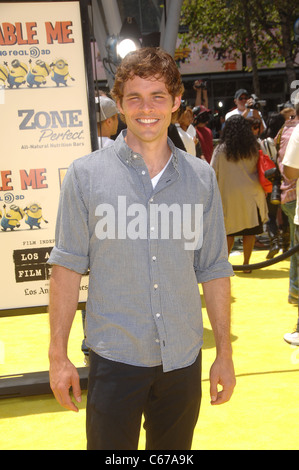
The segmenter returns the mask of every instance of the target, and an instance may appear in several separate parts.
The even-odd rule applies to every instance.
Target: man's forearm
[[[77,402],[81,402],[81,393],[79,375],[77,369],[69,360],[67,354],[67,348],[70,331],[77,308],[81,275],[60,266],[54,266],[52,270],[50,285],[50,302],[49,306],[50,324],[50,338],[49,357],[50,365],[49,372],[51,388],[56,399],[65,408],[77,412],[78,408],[72,400],[70,394],[70,389],[72,388],[74,397]]]
[[[234,368],[232,357],[232,349],[230,337],[230,278],[221,278],[210,281],[203,284],[203,290],[208,314],[215,338],[217,352],[215,360],[210,370],[210,387],[211,405],[217,405],[222,404],[231,399],[236,382]],[[222,390],[218,390],[218,385],[222,386]]]
[[[79,293],[79,288],[81,279],[81,275],[63,267],[54,265],[53,267],[50,282],[50,301],[49,306],[50,328],[50,340],[49,357],[55,357],[67,355],[67,346],[69,335],[74,317],[77,309]]]
[[[230,337],[230,322],[231,324],[230,305],[231,300],[230,295],[231,291],[230,286],[230,278],[220,278],[202,284],[207,311],[214,335],[215,338],[217,354],[226,354],[231,355],[232,351]]]

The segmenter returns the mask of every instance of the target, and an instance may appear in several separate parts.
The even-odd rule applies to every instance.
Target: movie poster
[[[50,266],[46,264],[55,241],[55,224],[61,185],[68,166],[73,160],[91,151],[91,136],[80,9],[79,1],[51,2],[34,2],[10,3],[1,3],[0,44],[0,115],[1,126],[0,201],[0,244],[1,256],[0,287],[1,291],[0,310],[48,305]],[[80,301],[85,302],[88,285],[88,276],[82,277]]]

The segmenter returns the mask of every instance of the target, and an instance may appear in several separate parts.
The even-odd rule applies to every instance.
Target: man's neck
[[[148,169],[150,177],[152,178],[158,174],[165,166],[169,160],[171,154],[171,150],[168,145],[167,140],[167,135],[165,140],[159,143],[153,142],[140,142],[132,141],[128,135],[126,137],[126,141],[129,147],[134,151],[141,155]]]

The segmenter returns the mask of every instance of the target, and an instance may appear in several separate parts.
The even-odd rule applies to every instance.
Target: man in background
[[[237,114],[241,115],[245,118],[253,117],[257,118],[261,121],[260,134],[267,128],[261,114],[261,112],[256,109],[252,109],[251,106],[253,106],[253,99],[250,95],[246,89],[240,89],[235,92],[234,101],[236,107],[225,115],[225,120],[232,116]]]
[[[110,138],[117,133],[118,125],[118,116],[119,112],[117,107],[114,101],[108,97],[103,95],[96,98],[96,108],[97,124],[98,134],[99,148],[102,148],[110,144],[112,144],[115,142]]]

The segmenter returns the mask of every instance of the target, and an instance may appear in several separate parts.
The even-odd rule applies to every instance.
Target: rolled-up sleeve
[[[228,260],[227,241],[224,224],[222,202],[215,174],[211,168],[211,180],[209,198],[203,212],[203,224],[202,228],[203,232],[202,245],[199,249],[195,251],[194,258],[194,267],[198,283],[206,282],[218,278],[225,277],[229,277],[234,275],[232,267]]]
[[[61,190],[59,205],[56,224],[55,239],[55,245],[51,252],[48,263],[63,266],[78,273],[83,274],[89,269],[89,241],[88,218],[88,211],[79,186],[77,178],[74,163],[69,168],[64,179]]]

